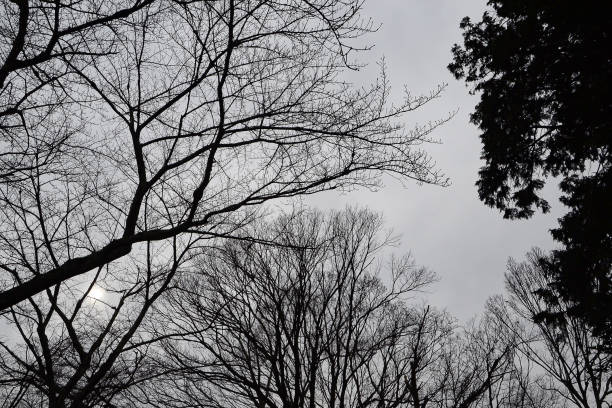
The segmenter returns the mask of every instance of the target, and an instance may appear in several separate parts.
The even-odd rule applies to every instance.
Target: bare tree
[[[540,264],[543,254],[537,249],[529,253],[527,262],[520,263],[510,260],[506,277],[506,284],[509,294],[507,298],[500,297],[492,298],[489,302],[488,308],[498,321],[499,330],[505,332],[508,337],[516,346],[518,363],[526,367],[535,367],[534,374],[533,386],[543,391],[552,391],[558,398],[558,406],[566,405],[587,408],[607,408],[612,406],[612,359],[602,346],[605,342],[600,338],[593,336],[590,328],[581,320],[568,315],[561,326],[536,319],[543,311],[550,310],[550,304],[546,303],[539,294],[538,289],[549,287],[550,279]],[[561,313],[567,309],[567,304],[559,303],[553,311]]]
[[[504,376],[511,354],[490,336],[487,342],[482,331],[457,332],[450,316],[427,307],[408,306],[407,298],[433,280],[433,275],[425,269],[415,267],[408,257],[383,263],[379,258],[389,243],[388,236],[381,237],[381,219],[366,211],[350,210],[325,217],[316,212],[282,217],[272,224],[261,227],[263,240],[276,242],[274,246],[250,242],[231,242],[222,250],[204,253],[195,276],[185,275],[169,298],[169,304],[159,312],[167,317],[156,319],[164,332],[174,334],[164,345],[165,356],[159,363],[171,375],[129,390],[132,404],[147,402],[156,406],[317,407],[477,407],[487,390]],[[382,271],[386,276],[388,287],[383,284]]]
[[[354,56],[358,39],[373,28],[360,14],[361,0],[272,1],[268,0],[161,0],[52,2],[4,1],[0,34],[0,132],[2,151],[0,158],[0,265],[2,269],[1,311],[67,280],[110,264],[119,269],[128,253],[141,252],[148,242],[170,240],[179,235],[229,236],[237,231],[269,200],[348,186],[375,184],[382,171],[428,183],[444,183],[418,145],[429,140],[428,135],[441,121],[407,131],[399,120],[402,114],[413,111],[439,95],[441,88],[425,96],[411,97],[408,93],[400,105],[389,105],[389,86],[384,71],[377,83],[360,89],[340,80],[343,70],[357,67]]]
[[[79,114],[71,103],[75,95],[69,92],[71,70],[64,60],[75,61],[113,52],[114,28],[122,24],[122,20],[143,9],[152,5],[156,0],[110,1],[82,1],[78,3],[55,1],[7,0],[0,2],[0,96],[0,183],[13,183],[29,179],[28,175],[38,168],[47,172],[58,167],[51,164],[62,160],[61,155],[67,153],[66,149],[74,136],[75,129],[70,125]],[[95,40],[101,36],[105,37],[105,41]]]
[[[245,237],[244,226],[252,222],[270,200],[356,185],[373,186],[383,171],[429,183],[444,183],[418,146],[440,122],[406,131],[399,118],[436,97],[442,89],[421,97],[406,96],[403,105],[389,106],[389,86],[383,71],[379,81],[361,89],[339,80],[343,71],[357,66],[353,59],[359,38],[373,27],[360,16],[361,0],[333,1],[206,0],[62,1],[2,1],[0,17],[0,308],[3,320],[0,354],[0,393],[6,406],[88,406],[110,404],[131,386],[159,374],[148,365],[157,339],[148,315],[182,269],[189,268],[195,246],[212,245],[221,237]]]
[[[111,268],[100,268],[93,274],[70,286],[65,286],[61,295],[59,285],[52,290],[46,290],[45,294],[13,307],[4,316],[5,327],[14,327],[15,334],[0,337],[0,407],[76,407],[112,406],[117,396],[131,386],[161,374],[152,363],[155,351],[153,346],[158,339],[145,329],[149,325],[148,312],[169,287],[174,276],[189,264],[192,249],[199,244],[202,238],[180,244],[176,239],[171,246],[148,244],[142,265],[133,265],[136,272],[125,275],[124,270],[116,271]]]

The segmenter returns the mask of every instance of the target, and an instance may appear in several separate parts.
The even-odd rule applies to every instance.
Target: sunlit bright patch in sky
[[[106,291],[102,288],[96,285],[94,285],[91,289],[88,294],[88,297],[97,300],[101,300],[104,298],[105,294]]]

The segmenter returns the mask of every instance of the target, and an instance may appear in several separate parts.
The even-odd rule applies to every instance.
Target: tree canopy
[[[480,198],[483,202],[502,211],[506,218],[529,218],[537,208],[545,212],[551,207],[540,192],[548,179],[560,179],[561,202],[570,208],[551,234],[563,246],[541,261],[554,279],[542,292],[554,304],[559,297],[571,301],[569,311],[585,318],[601,333],[610,333],[612,322],[609,312],[612,308],[612,219],[609,215],[612,177],[612,100],[609,96],[609,85],[612,74],[611,54],[612,44],[612,17],[601,10],[597,2],[543,1],[489,0],[490,8],[477,23],[465,17],[460,25],[463,30],[463,44],[453,46],[453,61],[448,68],[459,79],[463,78],[481,97],[471,117],[481,132],[483,166],[480,171],[477,185]]]
[[[96,269],[120,264],[149,243],[188,239],[195,234],[208,237],[234,235],[268,201],[337,188],[375,185],[383,172],[430,183],[445,183],[420,147],[437,123],[407,131],[399,118],[439,95],[441,88],[416,99],[407,93],[402,103],[389,104],[389,83],[384,74],[372,86],[358,87],[339,79],[342,72],[355,66],[356,40],[373,29],[371,23],[360,16],[362,0],[287,2],[231,0],[222,1],[136,0],[130,2],[89,0],[73,3],[37,1],[1,2],[0,25],[0,263],[0,310],[5,310],[45,290]]]

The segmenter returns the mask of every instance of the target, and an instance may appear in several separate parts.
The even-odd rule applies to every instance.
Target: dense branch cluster
[[[417,298],[436,277],[409,258],[386,258],[384,254],[395,241],[382,231],[382,218],[366,210],[349,209],[327,215],[311,210],[286,213],[273,221],[251,225],[251,238],[192,248],[194,259],[179,259],[184,255],[175,253],[175,263],[158,270],[143,270],[147,283],[134,283],[129,291],[109,291],[106,296],[75,297],[72,303],[54,304],[52,300],[13,310],[7,321],[18,328],[19,340],[0,342],[0,393],[7,407],[48,405],[51,407],[398,407],[398,408],[550,408],[575,406],[584,408],[609,406],[612,397],[611,357],[578,319],[565,328],[534,324],[531,319],[544,306],[532,290],[547,280],[537,263],[511,264],[507,277],[509,296],[491,298],[486,315],[463,328],[448,313],[423,304]],[[41,314],[41,305],[51,302],[53,313]]]
[[[67,279],[110,264],[147,242],[166,240],[185,233],[224,235],[240,228],[266,201],[352,185],[374,185],[383,171],[429,183],[444,183],[419,145],[428,140],[427,135],[439,122],[407,131],[397,119],[438,96],[440,89],[420,98],[407,95],[401,105],[389,105],[389,86],[384,73],[376,84],[358,89],[342,81],[338,75],[352,64],[355,39],[370,30],[371,24],[359,17],[360,1],[192,1],[136,1],[132,2],[82,1],[73,4],[21,1],[3,4],[2,85],[0,92],[0,194],[3,232],[0,245],[3,273],[2,310]]]
[[[0,408],[34,407],[65,408],[99,407],[424,408],[551,408],[570,403],[583,407],[610,407],[610,358],[579,320],[564,328],[530,321],[541,310],[533,287],[549,281],[538,264],[511,265],[508,277],[510,297],[492,299],[485,315],[462,328],[450,314],[425,304],[421,295],[436,276],[407,257],[389,257],[396,239],[383,232],[381,216],[354,208],[327,214],[303,208],[288,199],[332,189],[377,186],[383,173],[424,183],[446,184],[421,146],[445,119],[407,129],[402,119],[440,95],[442,88],[392,104],[384,64],[376,82],[361,88],[342,80],[344,71],[357,68],[358,40],[373,27],[361,14],[361,0],[0,0]],[[270,216],[271,202],[283,198],[282,215]]]

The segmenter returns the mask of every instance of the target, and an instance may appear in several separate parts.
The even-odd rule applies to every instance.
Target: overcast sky
[[[451,60],[450,47],[461,39],[458,26],[461,18],[467,15],[478,19],[484,11],[486,0],[368,0],[363,13],[383,25],[379,31],[367,38],[376,47],[361,58],[373,64],[360,74],[366,80],[374,77],[377,72],[374,62],[384,56],[388,67],[388,73],[397,96],[401,96],[404,83],[414,93],[426,93],[441,83],[448,83],[448,87],[442,98],[425,107],[418,115],[405,117],[408,128],[424,118],[436,119],[458,109],[458,113],[451,122],[438,129],[435,136],[442,140],[442,145],[434,145],[427,148],[441,170],[451,178],[451,187],[419,186],[409,183],[405,186],[392,179],[385,179],[385,186],[376,192],[360,191],[340,195],[334,191],[315,196],[309,202],[321,208],[342,208],[348,204],[358,204],[383,213],[387,225],[401,235],[402,243],[397,252],[412,252],[417,263],[436,271],[442,280],[433,287],[428,299],[437,306],[444,307],[463,321],[481,312],[488,296],[503,292],[503,276],[508,257],[519,259],[534,245],[548,250],[554,246],[548,230],[554,226],[563,209],[556,199],[556,188],[548,188],[547,195],[553,208],[548,215],[538,215],[527,221],[504,221],[500,213],[487,207],[478,200],[475,184],[478,169],[481,165],[479,157],[481,148],[477,128],[469,122],[469,116],[478,97],[470,95],[464,84],[454,79],[445,67]]]

